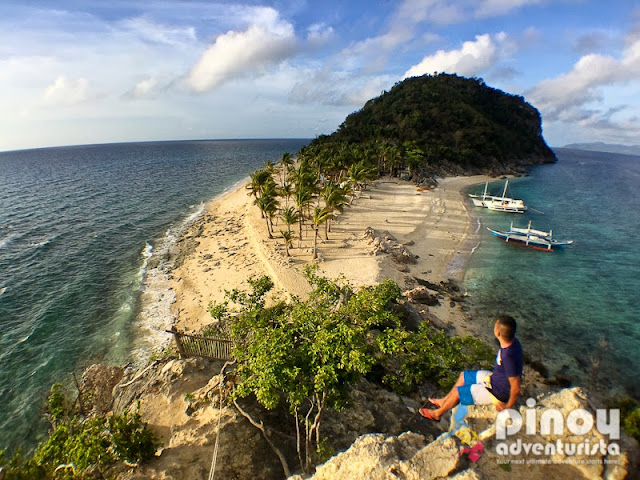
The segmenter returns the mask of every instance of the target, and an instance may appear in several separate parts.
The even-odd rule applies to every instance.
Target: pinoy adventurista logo
[[[561,410],[554,408],[535,408],[537,401],[530,397],[526,402],[526,407],[519,411],[510,409],[499,412],[496,421],[496,451],[500,463],[572,463],[576,464],[599,463],[616,463],[620,452],[620,411],[616,409],[597,409],[595,415],[583,408],[577,408],[569,411],[565,416]]]

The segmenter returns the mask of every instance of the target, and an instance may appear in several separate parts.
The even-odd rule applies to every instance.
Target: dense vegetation
[[[24,456],[19,452],[8,459],[4,451],[0,451],[0,477],[4,480],[75,479],[91,478],[95,479],[110,478],[118,462],[131,465],[152,458],[160,444],[154,434],[142,420],[138,411],[109,415],[84,415],[81,408],[71,404],[63,393],[59,384],[52,385],[46,408],[52,428],[46,441],[42,442],[31,456]]]
[[[265,295],[274,285],[267,276],[249,282],[253,290],[247,293],[236,290],[228,293],[225,303],[210,306],[211,312],[223,334],[233,338],[236,363],[236,388],[233,394],[234,402],[241,413],[250,418],[238,403],[238,399],[251,397],[268,410],[285,403],[292,417],[300,466],[304,472],[309,472],[323,443],[319,428],[326,410],[340,410],[349,404],[351,387],[363,376],[377,381],[403,394],[427,380],[439,383],[442,388],[450,388],[461,369],[490,365],[494,353],[480,341],[469,337],[450,337],[424,323],[417,332],[404,328],[397,306],[401,295],[398,285],[391,280],[355,291],[347,282],[329,280],[318,276],[313,268],[307,267],[305,274],[313,289],[308,300],[278,301],[269,307],[265,307]],[[280,459],[287,476],[291,473],[286,461],[261,421],[251,418],[252,423],[260,429]]]
[[[409,78],[398,83],[388,92],[368,101],[362,109],[348,116],[333,135],[317,137],[302,153],[317,156],[337,158],[343,163],[358,160],[377,167],[381,173],[393,173],[405,168],[419,178],[433,175],[517,171],[524,166],[553,162],[557,159],[541,135],[541,118],[539,112],[521,97],[508,94],[488,86],[480,79],[447,74]]]

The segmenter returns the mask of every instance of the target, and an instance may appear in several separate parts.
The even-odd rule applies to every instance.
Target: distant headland
[[[363,108],[349,115],[334,133],[317,137],[305,150],[312,154],[340,159],[356,148],[360,157],[377,158],[379,171],[396,175],[394,168],[398,164],[407,169],[411,179],[420,183],[421,179],[453,175],[522,173],[530,166],[556,162],[556,157],[542,136],[540,112],[520,96],[512,95],[486,85],[482,79],[468,78],[450,74],[437,74],[409,78],[397,83],[388,91],[366,102]]]
[[[576,143],[568,144],[561,148],[604,152],[640,156],[640,145],[609,144],[602,142],[592,142],[588,143]]]

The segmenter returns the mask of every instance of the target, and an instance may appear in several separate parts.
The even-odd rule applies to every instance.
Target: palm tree
[[[317,259],[317,243],[319,228],[321,224],[326,222],[333,217],[333,213],[325,207],[324,208],[316,207],[312,216],[313,227],[315,232],[314,236],[313,259]]]
[[[372,168],[368,167],[362,162],[357,162],[359,163],[354,164],[349,168],[348,173],[350,180],[351,184],[358,190],[363,190],[366,186],[369,181],[373,180],[376,176],[374,171]]]
[[[278,193],[280,197],[281,196],[284,197],[285,201],[285,208],[288,208],[288,204],[289,200],[293,195],[294,194],[293,185],[285,180],[285,181],[279,189]]]
[[[303,185],[299,185],[294,193],[294,200],[296,203],[298,209],[299,233],[299,242],[303,241],[302,240],[302,225],[304,218],[304,209],[311,203],[312,199],[312,192],[310,187]]]
[[[271,175],[266,169],[262,169],[255,172],[250,175],[251,181],[247,188],[250,190],[250,194],[256,197],[256,199],[260,197],[267,186],[268,183],[273,182]]]
[[[342,213],[344,209],[344,206],[348,204],[348,201],[345,190],[335,183],[336,182],[330,181],[325,187],[322,192],[322,196],[324,200],[326,208],[332,213],[336,211]],[[330,218],[325,224],[325,236],[328,241],[328,231],[330,231]]]
[[[407,166],[412,176],[415,175],[424,161],[425,153],[417,144],[416,142],[404,142],[405,151],[405,155]]]
[[[284,152],[281,156],[280,162],[282,170],[281,175],[282,173],[282,184],[284,185],[286,182],[286,178],[289,171],[292,167],[294,163],[293,156],[288,152]]]
[[[286,207],[281,213],[281,217],[287,226],[287,231],[291,233],[291,226],[299,221],[299,212],[293,207]]]
[[[270,175],[274,173],[276,166],[273,161],[267,160],[265,163],[264,170],[266,170]]]
[[[272,231],[272,220],[278,209],[279,204],[275,192],[275,182],[272,186],[263,191],[262,195],[253,202],[258,206],[267,225],[268,234],[269,238],[273,238]]]
[[[293,233],[289,230],[287,231],[281,231],[282,237],[285,242],[286,257],[290,257],[289,248],[292,248],[293,244]]]

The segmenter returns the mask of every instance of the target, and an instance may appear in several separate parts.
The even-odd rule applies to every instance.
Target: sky
[[[640,144],[640,0],[347,0],[289,0],[232,2],[131,0],[2,0],[0,7],[0,151],[66,145],[159,140],[251,138],[310,138],[334,132],[346,116],[406,77],[443,72],[481,78],[492,87],[523,97],[542,113],[544,138],[552,147],[577,142]]]

